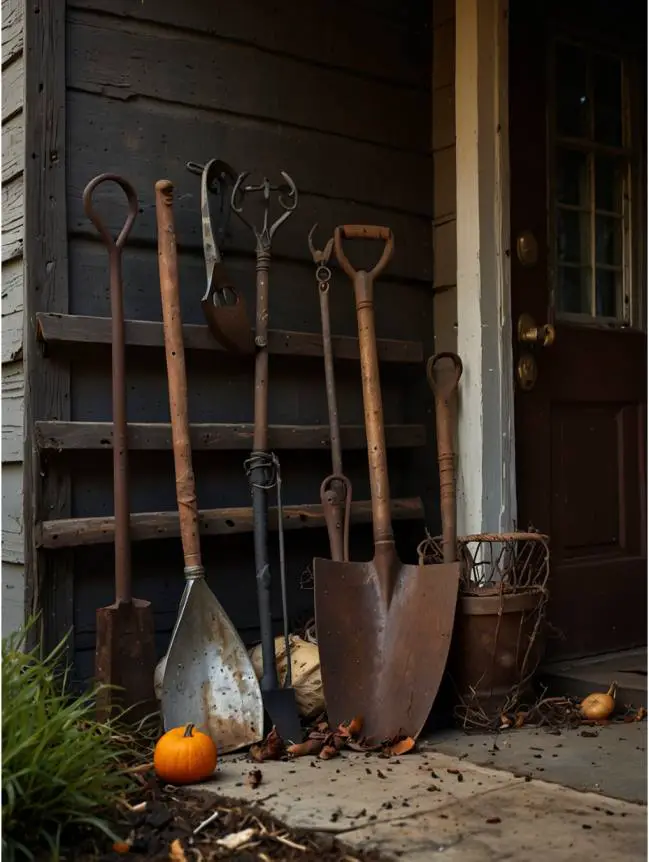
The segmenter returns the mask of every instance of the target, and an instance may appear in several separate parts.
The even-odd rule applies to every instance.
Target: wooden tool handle
[[[381,256],[376,264],[369,272],[370,279],[376,279],[387,265],[392,256],[394,249],[394,237],[390,228],[382,226],[368,225],[344,225],[335,227],[334,236],[334,246],[337,259],[340,265],[347,275],[353,281],[357,272],[348,259],[343,250],[342,243],[343,238],[348,239],[372,239],[384,241],[385,245]]]
[[[202,566],[201,558],[197,502],[192,460],[187,401],[187,384],[180,304],[177,251],[173,213],[173,184],[167,180],[159,180],[155,187],[158,240],[158,255],[163,321],[176,482],[176,488],[182,544],[186,569]]]
[[[440,487],[440,501],[443,537],[443,563],[451,563],[457,561],[457,531],[455,463],[454,446],[455,431],[454,422],[458,384],[463,370],[462,361],[456,353],[444,352],[431,356],[428,360],[426,368],[427,379],[435,397],[436,425]],[[444,373],[440,368],[442,360],[450,360],[452,368]]]

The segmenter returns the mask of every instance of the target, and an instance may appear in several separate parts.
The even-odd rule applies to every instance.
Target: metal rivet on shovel
[[[186,371],[180,307],[177,253],[173,215],[173,185],[167,180],[160,180],[156,185],[156,207],[158,234],[158,255],[177,497],[186,582],[162,677],[162,711],[166,730],[191,722],[209,734],[222,754],[258,742],[263,737],[263,706],[258,682],[250,658],[236,629],[206,583],[200,548],[198,510],[189,431]]]
[[[269,273],[272,239],[278,228],[296,208],[298,198],[296,186],[288,174],[281,172],[284,182],[284,186],[273,186],[266,177],[259,185],[244,185],[248,172],[239,175],[232,194],[232,208],[253,233],[256,241],[257,273],[256,285],[257,291],[255,341],[256,345],[253,450],[245,465],[251,488],[253,507],[255,561],[263,668],[261,687],[264,706],[279,735],[286,741],[299,742],[302,738],[302,730],[291,675],[291,654],[289,638],[281,499],[281,481],[278,458],[268,451],[268,345]],[[280,687],[277,670],[272,626],[271,603],[271,575],[268,550],[268,492],[274,485],[277,489],[279,532],[280,576],[282,597],[287,673],[284,686]],[[243,216],[244,197],[262,192],[263,222],[260,230]],[[277,202],[283,211],[272,224],[269,218],[272,192],[278,192]]]
[[[314,224],[308,236],[308,243],[316,268],[316,277],[320,301],[324,362],[332,462],[332,474],[326,477],[321,484],[320,494],[324,517],[329,537],[331,559],[335,561],[349,561],[349,534],[352,492],[351,481],[343,474],[341,445],[331,335],[329,296],[331,273],[328,264],[333,248],[333,238],[329,239],[323,250],[316,250],[313,244],[313,236],[318,224]]]
[[[345,225],[334,230],[334,245],[339,264],[353,282],[356,302],[373,519],[374,559],[367,563],[338,562],[322,559],[314,559],[316,625],[325,699],[331,726],[355,716],[363,716],[363,733],[377,742],[400,735],[416,738],[423,728],[437,694],[447,660],[458,592],[460,564],[420,566],[403,564],[397,556],[391,522],[390,498],[373,303],[373,283],[388,263],[394,248],[393,232],[387,227]],[[372,271],[355,270],[343,250],[343,239],[382,239],[385,249]]]
[[[115,604],[97,610],[95,674],[97,681],[120,688],[102,690],[97,697],[97,713],[100,721],[110,717],[114,706],[129,707],[128,720],[140,720],[155,711],[153,676],[156,655],[152,608],[149,602],[132,597],[128,459],[128,434],[126,408],[124,315],[123,299],[122,251],[138,212],[138,202],[135,190],[127,180],[115,174],[105,173],[94,178],[86,187],[83,194],[84,211],[101,236],[109,256],[112,345],[113,476],[114,480],[115,542]],[[93,206],[93,193],[98,186],[106,182],[115,183],[125,192],[128,203],[128,216],[118,236],[115,240]]]
[[[231,192],[237,177],[232,168],[224,161],[213,159],[201,167],[190,161],[186,166],[190,171],[201,175],[201,211],[203,246],[207,280],[205,293],[200,301],[206,321],[213,336],[227,351],[243,354],[252,354],[254,350],[254,337],[244,298],[232,282],[222,261],[220,247],[223,242],[230,219],[231,205]],[[210,202],[210,191],[215,196],[218,209],[218,218],[213,218]]]

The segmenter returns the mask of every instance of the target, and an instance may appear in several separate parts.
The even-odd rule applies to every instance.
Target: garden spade
[[[192,462],[187,403],[187,384],[180,307],[177,252],[172,208],[174,187],[168,179],[156,182],[156,206],[158,237],[158,254],[177,495],[186,584],[162,674],[162,713],[166,730],[191,722],[210,735],[221,754],[258,742],[263,736],[263,707],[260,690],[252,663],[236,629],[207,584],[201,557],[197,500]]]
[[[153,671],[155,664],[155,646],[153,614],[150,602],[132,597],[128,459],[128,437],[125,372],[125,346],[122,263],[122,251],[138,212],[138,202],[135,190],[127,180],[115,174],[104,173],[90,181],[83,193],[84,211],[99,233],[108,252],[109,264],[112,340],[112,367],[113,459],[115,536],[115,604],[96,610],[96,639],[95,678],[105,685],[97,695],[96,705],[98,720],[103,721],[112,716],[115,706],[128,709],[127,719],[135,722],[154,712]],[[128,215],[116,240],[95,209],[92,198],[96,187],[107,182],[118,184],[127,196]]]
[[[373,521],[374,559],[365,563],[342,562],[323,559],[314,559],[316,625],[325,698],[330,726],[362,716],[364,734],[376,742],[401,736],[416,738],[424,726],[436,696],[446,664],[454,620],[460,573],[460,564],[411,565],[402,563],[397,555],[391,522],[390,498],[373,303],[373,284],[392,257],[394,245],[393,233],[388,227],[348,225],[335,228],[334,245],[338,262],[353,283],[357,313],[365,421],[367,437]],[[343,239],[379,239],[385,243],[381,258],[371,271],[355,270],[343,251]]]

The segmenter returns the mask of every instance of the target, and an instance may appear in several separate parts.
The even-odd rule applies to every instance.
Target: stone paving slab
[[[291,827],[335,833],[352,847],[376,847],[389,856],[422,862],[443,854],[443,859],[465,862],[492,862],[509,859],[524,862],[575,862],[622,859],[633,862],[647,859],[647,808],[594,793],[582,793],[559,785],[517,777],[508,772],[481,767],[442,753],[426,750],[390,759],[347,752],[329,762],[306,756],[291,762],[252,763],[239,754],[223,757],[215,780],[196,786],[203,790],[256,803]],[[259,768],[263,782],[254,790],[246,782],[249,771]]]

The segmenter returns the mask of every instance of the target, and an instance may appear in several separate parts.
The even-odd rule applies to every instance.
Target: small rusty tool
[[[281,477],[277,455],[268,451],[268,362],[269,274],[272,240],[277,230],[297,207],[298,196],[295,184],[289,175],[282,171],[283,186],[272,185],[266,177],[259,185],[244,185],[248,172],[240,173],[232,193],[232,209],[252,232],[256,241],[257,275],[256,282],[257,300],[256,304],[254,418],[253,450],[244,465],[250,483],[253,506],[255,562],[263,667],[261,690],[265,709],[280,736],[286,741],[300,742],[303,734],[292,681],[281,499]],[[287,669],[284,686],[280,687],[276,663],[272,625],[271,600],[271,576],[268,548],[268,490],[277,487],[280,573]],[[244,198],[262,192],[263,220],[260,230],[242,215]],[[273,223],[269,223],[272,192],[277,192],[277,202],[283,211]]]
[[[97,681],[107,685],[98,694],[96,703],[98,720],[103,721],[112,716],[114,707],[128,708],[128,719],[135,722],[156,711],[153,682],[156,655],[153,614],[150,602],[132,597],[128,457],[128,437],[125,372],[125,343],[122,264],[122,251],[138,212],[138,199],[133,186],[121,176],[105,172],[90,181],[83,192],[84,211],[97,230],[108,252],[109,266],[112,338],[112,370],[113,464],[115,536],[115,603],[97,610],[95,672]],[[99,185],[110,182],[118,184],[127,196],[128,216],[118,236],[115,240],[93,205],[93,194]]]
[[[169,650],[162,669],[161,702],[164,722],[166,730],[191,722],[209,734],[222,754],[257,742],[263,736],[263,708],[260,690],[249,655],[236,629],[207,583],[201,555],[197,498],[192,460],[187,397],[187,383],[180,303],[177,247],[173,211],[173,184],[167,180],[159,180],[155,186],[160,284],[178,509],[184,560],[185,589],[180,603],[178,619],[172,634]]]
[[[254,337],[244,298],[233,284],[223,263],[220,248],[224,241],[230,218],[231,208],[231,191],[237,176],[232,168],[223,160],[213,159],[202,166],[194,162],[188,162],[186,168],[193,173],[199,173],[201,177],[201,210],[203,247],[206,272],[206,290],[200,302],[209,328],[213,336],[226,350],[241,354],[254,354]],[[210,203],[210,192],[216,197],[218,204],[218,219],[213,219]]]
[[[332,347],[329,302],[330,283],[332,274],[328,264],[333,248],[333,236],[328,240],[323,250],[316,250],[313,244],[313,236],[317,227],[317,222],[311,229],[308,236],[308,243],[316,268],[315,275],[319,292],[323,342],[323,349],[332,463],[332,473],[323,480],[320,489],[320,496],[329,538],[331,559],[340,562],[349,560],[349,534],[352,493],[351,481],[343,474],[341,444]]]
[[[460,564],[408,565],[401,562],[397,554],[392,526],[386,447],[373,304],[373,283],[391,258],[394,246],[393,232],[384,226],[347,225],[335,228],[334,246],[339,264],[353,282],[356,304],[373,519],[374,557],[371,562],[359,563],[314,559],[316,624],[325,699],[331,726],[362,715],[364,733],[378,743],[402,735],[416,738],[423,728],[438,691],[448,657],[459,584]],[[343,249],[343,240],[373,239],[384,241],[383,252],[371,271],[355,270]]]

